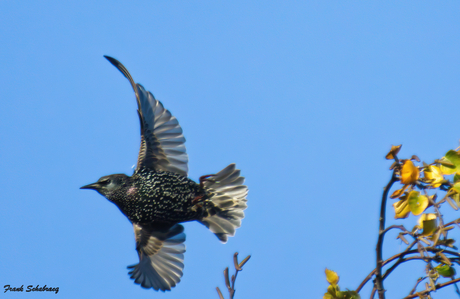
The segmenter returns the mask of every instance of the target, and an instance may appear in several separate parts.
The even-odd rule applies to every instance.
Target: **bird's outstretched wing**
[[[136,172],[143,167],[159,170],[168,171],[187,176],[188,170],[188,157],[184,143],[185,139],[182,133],[182,130],[177,120],[168,110],[163,107],[162,103],[155,99],[152,94],[144,89],[142,85],[135,83],[128,71],[118,60],[108,56],[103,56],[110,62],[129,80],[135,93],[138,105],[138,113],[140,121],[141,131],[141,143]]]
[[[168,229],[146,229],[134,223],[134,228],[136,243],[136,247],[139,257],[139,263],[127,268],[132,269],[129,273],[136,283],[145,288],[151,288],[163,291],[169,290],[177,284],[182,276],[185,247],[183,243],[185,240],[185,236],[182,225],[177,224]]]

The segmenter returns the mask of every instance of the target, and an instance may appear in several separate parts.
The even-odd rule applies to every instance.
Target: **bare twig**
[[[415,285],[412,290],[411,289],[410,295],[414,294],[419,283],[428,277],[426,277],[426,276],[424,277],[420,277],[417,281]]]
[[[407,230],[403,225],[392,225],[388,227],[383,231],[383,234],[387,233],[389,230],[394,229],[399,229],[405,233],[410,234],[408,235],[412,235],[413,234],[408,231]]]
[[[356,290],[357,293],[359,293],[364,286],[373,276],[375,272],[375,268],[373,271],[369,273],[367,277],[363,280]]]
[[[460,281],[460,278],[458,278],[447,282],[439,284],[436,284],[434,289],[430,289],[419,292],[415,294],[413,294],[403,298],[403,299],[407,299],[420,297],[423,295],[425,295],[433,291],[440,289],[444,287],[455,283]]]
[[[375,286],[374,286],[371,293],[370,299],[373,299],[375,295],[376,290],[377,290]]]
[[[243,270],[242,268],[250,258],[252,256],[248,255],[241,263],[238,263],[238,252],[236,252],[233,257],[233,259],[235,270],[235,275],[232,275],[231,280],[229,277],[229,271],[228,266],[224,271],[224,275],[225,283],[227,287],[229,294],[229,299],[233,299],[236,291],[235,288],[235,284],[238,273],[239,272]],[[218,293],[220,299],[224,299],[224,298],[219,288],[217,287],[216,289]]]
[[[459,218],[455,220],[445,224],[444,227],[447,227],[454,224],[459,224],[460,222],[460,218]]]
[[[440,212],[438,208],[438,204],[433,201],[429,195],[428,198],[429,201],[433,206],[437,215],[439,222],[440,227],[444,227],[443,219],[443,215]],[[445,231],[444,233],[444,237],[448,236],[447,235]],[[447,194],[446,195],[447,197]]]
[[[240,271],[243,269],[239,266],[238,259],[238,253],[236,252],[233,257],[234,264],[235,270]]]
[[[218,293],[220,299],[224,299],[224,298],[219,288],[220,287],[216,287],[216,289]]]

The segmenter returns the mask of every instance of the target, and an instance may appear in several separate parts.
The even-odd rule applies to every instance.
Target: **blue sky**
[[[58,285],[60,298],[104,297],[121,298],[218,298],[214,287],[224,288],[222,272],[235,252],[253,257],[238,276],[236,298],[320,298],[326,289],[324,267],[339,271],[341,287],[355,289],[374,266],[380,194],[391,176],[384,156],[393,144],[403,144],[400,157],[416,154],[428,163],[459,144],[458,116],[460,63],[459,2],[389,1],[45,1],[0,1],[0,101],[0,158],[2,199],[0,257],[0,285]],[[234,161],[242,171],[249,189],[247,216],[235,237],[223,246],[204,226],[194,222],[184,225],[187,234],[184,277],[170,294],[141,289],[128,278],[126,267],[137,262],[132,226],[116,207],[98,194],[78,189],[104,175],[115,173],[132,174],[139,147],[139,129],[134,95],[127,80],[103,58],[103,54],[117,58],[129,69],[135,81],[145,85],[178,119],[186,136],[191,179],[217,171]],[[417,278],[423,275],[423,264],[405,265],[386,282],[389,297],[400,297],[410,291]],[[389,233],[384,255],[391,256],[404,248]],[[45,297],[51,294],[0,294],[4,297]],[[445,208],[446,220],[460,217]],[[388,224],[398,223],[389,209]],[[453,296],[453,288],[436,295]],[[414,217],[408,219],[410,229],[415,222]]]

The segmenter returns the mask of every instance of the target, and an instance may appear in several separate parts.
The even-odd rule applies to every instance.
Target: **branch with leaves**
[[[233,299],[236,291],[235,288],[235,284],[238,273],[243,270],[243,267],[250,258],[251,256],[249,255],[242,261],[239,264],[238,259],[238,252],[236,252],[233,257],[234,266],[235,270],[235,274],[231,276],[231,281],[230,279],[228,266],[224,271],[224,275],[225,281],[229,294],[229,299]],[[219,287],[215,287],[218,293],[220,299],[224,299],[224,296],[223,296],[221,291],[220,291]]]
[[[460,254],[448,248],[458,249],[454,246],[455,240],[448,237],[448,232],[460,224],[460,218],[446,223],[440,211],[442,207],[449,206],[456,211],[460,208],[460,149],[450,150],[441,158],[429,164],[420,161],[418,157],[414,155],[409,159],[399,159],[398,154],[402,145],[392,147],[386,158],[394,161],[390,168],[392,175],[382,194],[379,224],[378,239],[376,249],[376,266],[354,291],[340,291],[337,284],[339,279],[336,273],[326,269],[326,278],[330,285],[324,299],[346,298],[355,299],[361,298],[359,293],[367,282],[373,280],[374,284],[370,297],[372,299],[377,292],[379,299],[385,299],[384,280],[403,263],[417,260],[425,262],[425,275],[417,279],[411,291],[405,298],[430,298],[432,292],[450,285],[454,285],[460,297],[460,292],[456,284],[460,279],[455,277],[456,272],[453,264],[460,265]],[[404,251],[386,259],[383,258],[383,245],[385,235],[389,230],[400,230],[397,238],[408,245]],[[411,215],[418,217],[418,224],[410,231],[403,224],[397,224],[386,227],[387,202],[390,198],[398,200],[392,204],[396,221],[400,221],[407,218]],[[390,195],[390,191],[399,181],[399,188]],[[424,290],[420,284],[425,281]],[[448,281],[440,282],[444,279]]]

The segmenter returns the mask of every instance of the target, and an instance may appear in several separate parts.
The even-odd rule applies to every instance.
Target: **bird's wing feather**
[[[168,229],[156,228],[146,228],[134,223],[134,228],[136,243],[136,247],[139,257],[139,264],[127,267],[132,270],[129,273],[136,283],[145,288],[151,288],[163,291],[169,290],[177,284],[182,276],[184,264],[183,264],[185,248],[184,242],[185,236],[182,225],[176,224]]]
[[[188,170],[188,157],[184,143],[185,139],[182,133],[182,130],[177,120],[150,92],[145,90],[142,85],[135,83],[128,71],[119,61],[111,57],[103,56],[110,62],[129,80],[135,93],[138,106],[138,112],[141,128],[141,144],[136,171],[143,167],[172,172],[187,176]]]

